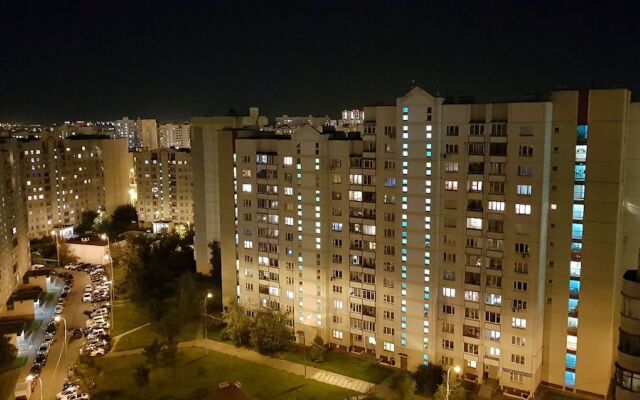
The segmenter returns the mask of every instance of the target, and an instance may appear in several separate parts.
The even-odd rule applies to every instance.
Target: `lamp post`
[[[34,375],[29,374],[26,378],[26,382],[30,382],[37,378],[39,382],[40,388],[40,399],[43,400],[43,390],[44,390],[42,381],[39,375],[34,376]]]
[[[55,230],[51,230],[51,235],[55,237],[56,248],[57,266],[59,269],[60,267],[59,246],[58,235],[58,234]]]
[[[67,323],[65,318],[60,315],[56,315],[54,319],[57,323],[61,320],[63,321],[64,325],[64,343],[65,363],[65,369],[68,374],[68,361],[67,340]],[[60,359],[59,357],[58,364]]]
[[[449,399],[450,389],[449,378],[450,380],[450,371],[453,369],[456,374],[459,374],[461,370],[462,369],[458,366],[452,366],[447,369],[446,384],[446,392],[445,399],[447,400]]]
[[[111,283],[110,293],[111,307],[111,328],[113,331],[115,324],[114,312],[115,306],[114,302],[115,280],[113,268],[113,262],[112,255],[110,247],[110,240],[107,234],[101,234],[102,239],[107,241],[108,253],[110,254],[105,255],[105,259],[108,258],[110,263]]]
[[[207,355],[208,351],[208,343],[207,345],[208,339],[208,334],[207,313],[207,300],[211,298],[213,298],[213,294],[210,292],[208,292],[205,297],[204,300],[204,324],[205,338],[204,343],[205,355]]]

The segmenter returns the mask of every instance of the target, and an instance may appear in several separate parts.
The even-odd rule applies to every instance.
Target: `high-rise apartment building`
[[[138,121],[130,119],[127,117],[122,117],[122,119],[115,121],[114,125],[113,138],[122,138],[127,140],[128,146],[130,149],[134,149],[139,148],[141,144],[139,132],[139,125]]]
[[[28,236],[32,238],[50,234],[51,230],[60,225],[75,225],[79,223],[83,211],[103,211],[109,213],[113,212],[117,206],[129,203],[129,172],[132,167],[131,158],[128,154],[127,141],[123,139],[111,139],[106,136],[77,136],[66,139],[60,139],[49,136],[20,143],[22,168],[28,223]]]
[[[25,207],[25,199],[21,177],[22,173],[20,160],[21,156],[19,144],[14,139],[0,139],[0,256],[0,316],[6,311],[7,301],[31,264],[30,260],[29,243],[27,237],[27,221]]]
[[[158,128],[158,139],[160,147],[169,148],[171,147],[176,148],[190,148],[190,124],[186,122],[184,123],[172,123],[160,124]]]
[[[193,174],[191,158],[191,152],[187,149],[178,150],[172,149],[134,151],[133,156],[136,175],[137,197],[136,207],[139,221],[149,224],[158,221],[169,221],[189,225],[193,224]]]
[[[292,329],[311,337],[319,332],[330,344],[359,352],[372,352],[383,362],[410,370],[425,362],[462,367],[465,378],[477,381],[496,380],[506,393],[531,396],[541,383],[572,391],[606,396],[612,381],[616,351],[619,295],[628,246],[638,248],[638,240],[623,240],[627,232],[622,214],[626,194],[639,185],[623,178],[635,165],[625,145],[640,129],[631,129],[629,109],[634,109],[628,90],[554,91],[545,101],[486,104],[454,104],[414,87],[393,106],[367,107],[359,133],[304,127],[284,136],[253,129],[211,129],[206,136],[213,144],[194,168],[207,172],[207,179],[195,179],[196,230],[196,253],[199,271],[209,269],[207,243],[218,240],[222,255],[223,295],[226,301],[237,298],[252,314],[264,306],[290,312]],[[206,122],[193,120],[194,138],[201,135]],[[206,218],[200,218],[198,208],[207,204]],[[227,233],[235,225],[235,237]]]
[[[142,119],[138,121],[139,127],[140,145],[143,149],[154,150],[158,148],[158,134],[157,123],[155,119]]]

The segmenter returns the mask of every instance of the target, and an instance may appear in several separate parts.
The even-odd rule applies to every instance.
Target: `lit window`
[[[283,157],[283,164],[286,166],[291,166],[293,163],[293,158],[289,156],[285,156],[287,157]]]
[[[448,297],[454,298],[455,296],[456,291],[455,288],[453,288],[443,287],[442,290],[443,296]]]
[[[343,332],[338,330],[333,330],[332,333],[332,337],[336,339],[342,340],[343,338]]]
[[[530,215],[531,213],[531,205],[527,204],[516,204],[515,207],[516,214],[523,215]]]
[[[525,329],[526,329],[527,322],[526,319],[514,317],[512,317],[512,327],[516,328]]]
[[[383,343],[383,348],[385,351],[394,352],[395,348],[395,347],[394,343],[386,342]]]
[[[445,181],[445,190],[453,191],[457,191],[458,189],[458,182],[456,181]]]
[[[501,201],[489,201],[488,204],[488,209],[491,211],[504,211],[505,207],[505,202]]]
[[[247,249],[252,249],[253,247],[253,242],[248,240],[246,241],[244,241],[244,248]]]
[[[520,195],[527,196],[531,196],[532,194],[532,185],[517,185],[517,194]]]
[[[482,219],[480,218],[467,218],[467,225],[466,225],[468,229],[472,229],[481,230],[482,228]]]
[[[250,184],[243,184],[242,187],[242,191],[246,193],[251,193],[252,191],[252,185]]]

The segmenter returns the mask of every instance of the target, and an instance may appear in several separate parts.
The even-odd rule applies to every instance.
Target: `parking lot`
[[[39,374],[42,384],[37,378],[33,380],[38,383],[31,398],[39,398],[41,389],[44,399],[78,400],[88,398],[88,396],[79,396],[81,393],[70,388],[64,393],[60,395],[66,380],[73,381],[72,375],[68,378],[68,370],[77,362],[80,352],[89,356],[100,356],[109,351],[110,345],[109,331],[111,322],[109,302],[111,294],[107,276],[102,267],[87,264],[75,269],[56,269],[55,291],[57,298],[42,314],[43,321],[41,332],[34,334],[30,348],[31,353],[25,370],[20,379]],[[64,352],[64,320],[66,320],[68,346]],[[40,360],[40,370],[32,365]],[[87,314],[96,309],[92,318]]]

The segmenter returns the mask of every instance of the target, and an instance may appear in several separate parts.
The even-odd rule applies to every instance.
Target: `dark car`
[[[77,329],[73,329],[72,333],[72,337],[77,339],[82,337],[83,335],[83,333],[81,329],[75,328]]]
[[[45,354],[37,354],[35,358],[35,363],[39,364],[42,366],[46,365],[47,357]]]
[[[47,327],[46,332],[49,333],[54,333],[57,331],[57,327],[56,327],[55,323],[51,322]]]
[[[35,377],[39,376],[42,369],[42,365],[41,364],[36,362],[36,363],[33,364],[30,370],[31,375],[32,375]]]

